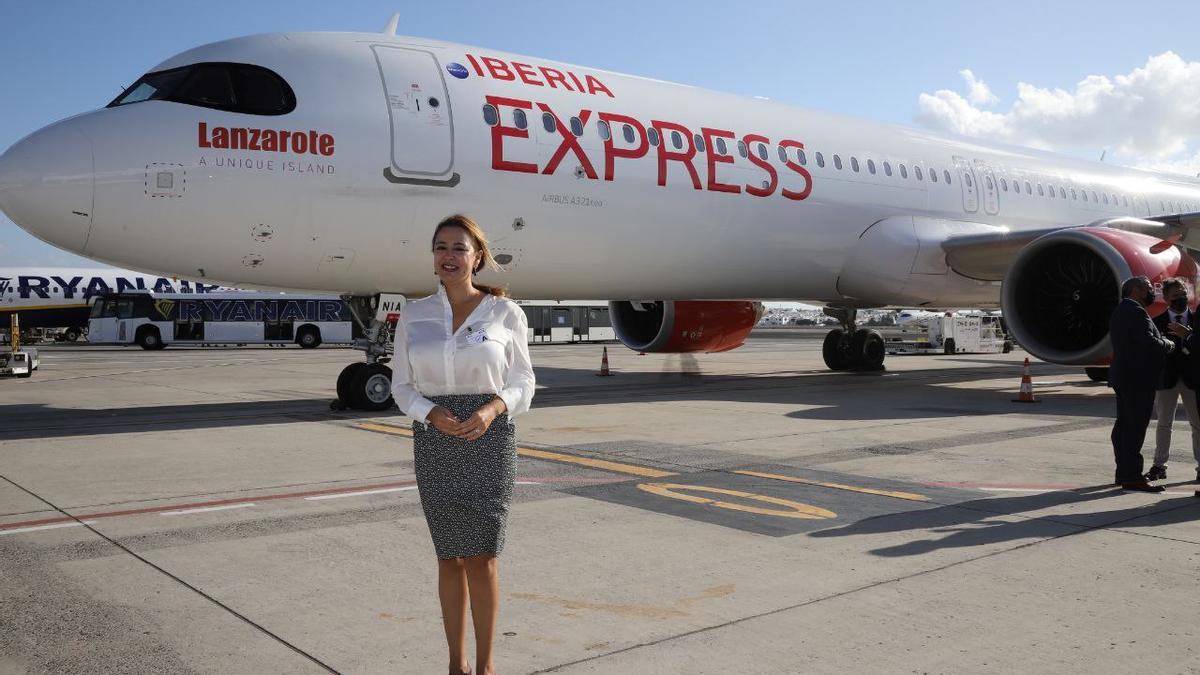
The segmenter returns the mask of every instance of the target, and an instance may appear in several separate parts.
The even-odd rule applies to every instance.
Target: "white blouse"
[[[496,394],[507,405],[507,413],[511,418],[528,410],[534,393],[535,381],[527,345],[527,317],[516,302],[488,294],[464,321],[457,332],[452,332],[453,311],[441,283],[436,294],[406,303],[396,327],[392,368],[392,393],[398,407],[415,421],[426,423],[427,415],[436,405],[426,397],[456,394]]]

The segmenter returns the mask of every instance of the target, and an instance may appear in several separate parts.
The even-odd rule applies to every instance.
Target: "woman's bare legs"
[[[494,675],[493,652],[493,639],[498,614],[499,596],[498,574],[496,558],[493,554],[482,554],[463,559],[469,588],[470,604],[476,639],[476,675]]]
[[[449,649],[449,672],[470,672],[470,663],[466,650],[467,611],[468,605],[468,582],[463,558],[457,558],[446,560],[438,560],[438,588],[446,637]]]

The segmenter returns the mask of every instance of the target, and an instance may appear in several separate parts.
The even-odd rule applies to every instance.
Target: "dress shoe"
[[[1139,480],[1137,481],[1121,483],[1121,488],[1124,490],[1145,492],[1152,493],[1160,493],[1165,491],[1165,487],[1152,485],[1144,480]]]
[[[1144,477],[1146,481],[1150,481],[1163,480],[1167,478],[1167,474],[1165,466],[1153,465]]]

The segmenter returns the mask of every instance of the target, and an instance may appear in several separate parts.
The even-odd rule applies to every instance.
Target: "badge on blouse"
[[[469,329],[466,335],[466,343],[469,345],[480,345],[488,339],[486,334],[483,330],[473,331]]]

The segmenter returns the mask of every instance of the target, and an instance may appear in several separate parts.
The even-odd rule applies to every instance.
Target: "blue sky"
[[[1200,94],[1200,56],[1184,26],[1200,26],[1200,3],[1087,1],[971,3],[930,0],[923,2],[620,2],[421,3],[360,0],[350,3],[303,1],[277,2],[29,2],[0,1],[0,150],[54,120],[102,106],[151,66],[191,46],[245,34],[278,31],[379,31],[393,12],[401,12],[400,33],[438,38],[750,95],[877,120],[946,129],[1013,142],[1035,144],[1094,159],[1107,146],[1124,163],[1194,171],[1200,163],[1200,130],[1194,110],[1173,115],[1169,102],[1179,95],[1179,109],[1196,106],[1191,86]],[[0,266],[91,264],[83,259],[38,242],[0,215]],[[1170,140],[1141,138],[1146,116],[1125,108],[1125,127],[1105,111],[1105,101],[1141,97],[1141,86],[1162,98],[1147,97],[1164,116],[1154,122],[1171,131]],[[1169,50],[1178,58],[1158,60],[1145,77],[1122,80]],[[1089,75],[1110,78],[1111,87],[1077,88]],[[987,84],[971,97],[963,69]],[[1037,94],[1061,88],[1068,98]],[[1034,88],[1019,97],[1020,81]],[[1059,143],[1055,133],[1072,138]]]

